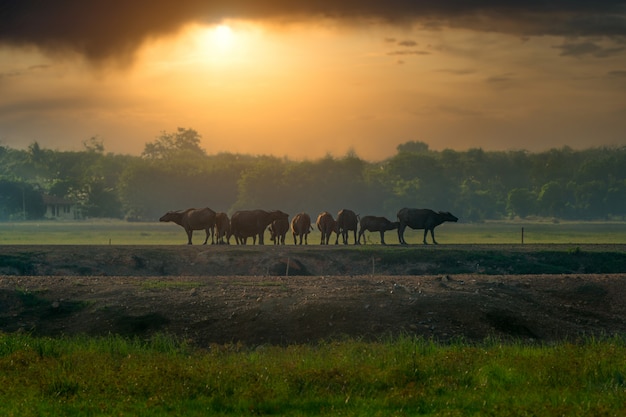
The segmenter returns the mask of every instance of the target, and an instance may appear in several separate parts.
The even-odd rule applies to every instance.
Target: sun
[[[224,24],[220,24],[215,27],[211,31],[210,35],[211,41],[216,47],[222,50],[226,50],[230,49],[233,45],[235,40],[235,35],[233,31],[230,26]]]

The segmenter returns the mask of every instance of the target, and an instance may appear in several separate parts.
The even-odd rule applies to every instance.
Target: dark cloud
[[[49,65],[34,65],[28,67],[24,69],[19,69],[6,72],[0,72],[0,82],[3,79],[15,77],[20,77],[32,72],[37,71],[45,70],[49,68]]]
[[[609,71],[607,74],[611,77],[622,78],[626,78],[626,70],[615,70],[613,71]]]
[[[526,36],[541,35],[626,37],[626,2],[622,0],[564,0],[550,1],[540,0],[512,1],[490,0],[442,0],[437,2],[422,0],[314,0],[298,1],[274,0],[154,0],[0,0],[0,43],[17,47],[32,45],[53,52],[69,51],[80,54],[95,62],[113,57],[119,59],[130,58],[138,46],[148,38],[174,33],[189,22],[216,22],[225,18],[290,20],[325,17],[348,20],[371,19],[401,24],[416,23],[428,28],[461,27],[476,30],[495,31]]]
[[[605,58],[622,53],[626,48],[626,47],[619,47],[605,48],[593,42],[568,42],[554,48],[561,49],[561,56],[568,56],[580,57],[590,55],[599,58]]]
[[[513,80],[512,75],[514,74],[507,73],[509,74],[505,74],[488,77],[486,80],[487,83],[494,84],[498,84],[507,83]]]
[[[413,47],[418,45],[417,42],[416,42],[412,40],[406,40],[398,42],[398,45],[405,47]]]
[[[428,55],[431,53],[427,51],[417,50],[401,50],[399,51],[393,51],[386,54],[392,56],[415,55]]]
[[[20,76],[24,74],[20,71],[10,71],[8,72],[0,72],[0,81],[5,78],[19,77]]]
[[[437,72],[449,74],[454,75],[458,75],[460,76],[474,74],[476,71],[472,69],[441,69],[437,71]]]

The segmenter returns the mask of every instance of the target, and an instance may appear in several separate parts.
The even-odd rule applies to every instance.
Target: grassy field
[[[187,240],[183,229],[172,223],[132,223],[114,220],[65,222],[61,221],[17,222],[0,223],[0,245],[39,244],[62,245],[76,244],[97,245],[158,245],[185,244]],[[522,227],[524,231],[524,243],[533,244],[599,244],[626,243],[626,222],[514,222],[495,221],[482,223],[446,223],[438,227],[435,232],[437,241],[442,244],[516,244],[522,242]],[[407,229],[405,236],[410,243],[421,243],[423,232]],[[385,240],[390,244],[397,244],[397,231],[388,231]],[[367,243],[380,244],[379,235],[366,232]],[[319,231],[315,230],[309,235],[309,244],[318,244],[320,239]],[[194,243],[199,244],[204,241],[204,231],[195,231],[194,236]],[[293,244],[293,239],[289,233],[286,240],[287,244]],[[431,242],[429,235],[426,241]],[[270,238],[266,234],[266,242]]]
[[[623,339],[590,340],[582,344],[565,343],[550,347],[489,342],[478,345],[459,343],[439,345],[423,339],[409,338],[387,342],[369,343],[354,341],[324,343],[314,346],[265,347],[245,349],[235,345],[213,347],[198,351],[159,335],[146,342],[115,337],[59,339],[35,338],[22,334],[0,336],[0,413],[5,416],[67,416],[104,415],[165,416],[174,415],[197,416],[284,415],[407,416],[411,415],[448,416],[492,415],[497,416],[617,416],[626,414],[626,343]]]

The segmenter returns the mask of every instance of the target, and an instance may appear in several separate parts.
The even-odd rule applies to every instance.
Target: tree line
[[[195,207],[210,207],[214,210],[228,212],[252,208],[279,209],[293,215],[304,210],[314,216],[323,211],[336,212],[342,208],[350,208],[362,215],[382,215],[393,219],[401,207],[413,207],[450,211],[464,221],[536,216],[564,219],[624,219],[626,215],[626,147],[603,147],[578,150],[566,147],[533,154],[524,150],[504,151],[486,151],[481,149],[433,151],[425,142],[411,141],[398,145],[396,154],[382,161],[365,161],[353,152],[337,157],[330,155],[314,160],[297,161],[273,156],[224,153],[211,154],[201,147],[200,134],[192,129],[181,128],[173,132],[164,132],[152,142],[147,143],[141,156],[106,153],[101,139],[97,137],[84,141],[82,151],[61,151],[41,148],[37,142],[22,150],[0,145],[0,221],[43,218],[45,210],[43,195],[56,196],[76,203],[86,218],[122,218],[133,221],[154,221],[167,211]]]

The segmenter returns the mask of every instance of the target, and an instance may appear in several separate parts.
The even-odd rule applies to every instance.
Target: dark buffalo
[[[318,215],[316,222],[317,227],[321,234],[321,240],[320,244],[322,245],[326,244],[327,245],[329,244],[329,240],[333,232],[338,233],[337,227],[337,223],[333,217],[329,212],[325,211]]]
[[[344,244],[348,244],[348,231],[354,231],[354,241],[355,245],[358,244],[357,235],[358,219],[358,215],[351,210],[343,209],[339,211],[337,219],[337,239],[335,244],[338,244],[340,234],[342,236]]]
[[[188,244],[192,245],[192,236],[194,230],[206,230],[206,238],[203,244],[207,244],[210,235],[214,244],[213,231],[216,221],[216,212],[215,212],[209,208],[198,209],[192,208],[182,211],[169,211],[160,218],[160,222],[173,222],[183,227],[187,233],[188,239]]]
[[[297,244],[297,236],[299,236],[299,244],[302,245],[303,237],[305,244],[308,244],[308,235],[312,229],[310,216],[306,213],[302,212],[294,216],[291,222],[291,228],[294,241],[294,245]]]
[[[258,236],[260,246],[264,244],[264,233],[266,228],[275,220],[282,218],[288,219],[288,214],[278,210],[274,211],[254,210],[236,211],[231,218],[231,234],[235,236],[237,244],[246,244],[247,237],[253,237],[253,243],[256,243],[256,237]]]
[[[398,219],[400,224],[398,230],[398,236],[400,244],[407,244],[403,237],[405,229],[407,226],[413,229],[424,229],[424,234],[423,243],[427,244],[426,239],[427,233],[429,230],[434,244],[437,244],[434,234],[435,227],[445,222],[457,222],[458,218],[453,215],[449,212],[435,212],[429,209],[402,208],[397,214]]]
[[[270,240],[273,241],[275,245],[281,244],[285,245],[285,238],[290,226],[289,223],[288,218],[282,216],[281,218],[273,221],[268,228],[268,230],[270,233]]]
[[[226,213],[222,212],[218,212],[216,215],[216,235],[217,243],[222,244],[230,244],[230,239],[231,235],[230,228],[230,221]],[[225,237],[226,243],[224,240]]]
[[[360,229],[358,239],[359,243],[363,236],[363,243],[365,243],[365,239],[364,234],[365,231],[374,232],[378,231],[380,234],[381,244],[385,245],[384,236],[385,231],[391,230],[398,229],[400,222],[392,222],[384,217],[370,216],[366,216],[360,219]]]

